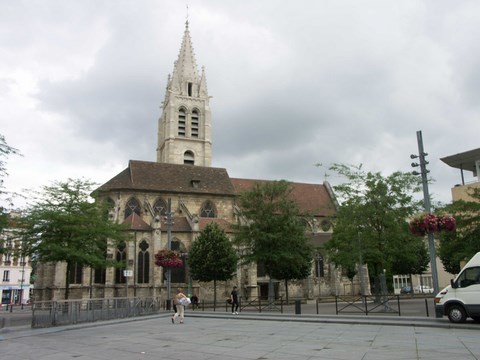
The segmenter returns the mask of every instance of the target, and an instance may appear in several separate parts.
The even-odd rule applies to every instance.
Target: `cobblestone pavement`
[[[246,359],[264,360],[269,359],[413,359],[480,359],[480,325],[471,323],[452,327],[446,319],[437,319],[386,317],[297,315],[291,314],[243,313],[235,315],[225,313],[187,312],[184,324],[172,325],[169,312],[153,316],[43,329],[19,328],[15,330],[0,332],[0,359],[5,360],[16,360],[33,359],[37,360],[78,359],[102,360],[109,359],[121,360],[132,359],[229,359],[233,360]]]

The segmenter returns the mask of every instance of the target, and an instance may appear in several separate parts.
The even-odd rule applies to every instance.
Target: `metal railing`
[[[336,314],[343,313],[362,313],[366,315],[371,313],[394,314],[401,316],[400,305],[400,295],[383,295],[381,296],[335,296],[335,302]]]
[[[239,307],[238,307],[240,311],[273,312],[277,312],[284,313],[284,307],[286,304],[285,300],[281,297],[273,301],[268,301],[270,300],[259,298],[247,299],[239,299]],[[217,308],[221,310],[224,306],[225,312],[231,312],[231,304],[226,300],[217,303],[205,301],[201,300],[196,306],[191,305],[188,307],[194,311],[216,311]]]
[[[161,307],[161,299],[159,298],[125,298],[93,299],[47,301],[35,302],[32,306],[32,328],[39,328],[56,326],[116,319],[155,314],[158,313]]]

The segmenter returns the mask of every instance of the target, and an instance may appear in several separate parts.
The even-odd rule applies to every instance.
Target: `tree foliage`
[[[459,200],[455,201],[439,210],[451,215],[455,218],[457,231],[453,232],[442,232],[438,234],[439,244],[439,249],[438,254],[443,264],[446,271],[455,274],[459,272],[461,262],[469,259],[476,253],[480,251],[480,188],[475,188],[471,187],[468,191],[472,201]]]
[[[222,229],[215,223],[210,223],[200,233],[189,249],[188,262],[192,278],[196,280],[207,282],[214,281],[214,301],[216,304],[216,284],[217,280],[224,281],[231,279],[236,269],[237,261],[237,256],[232,244]]]
[[[385,177],[378,173],[367,172],[363,171],[361,166],[335,164],[330,168],[346,178],[347,182],[334,187],[342,202],[336,216],[336,220],[332,238],[326,245],[328,256],[331,261],[347,269],[353,269],[361,257],[363,261],[368,264],[370,275],[380,275],[385,271],[389,274],[395,273],[400,274],[419,273],[426,269],[428,258],[423,238],[417,237],[411,234],[408,229],[408,218],[418,210],[420,203],[413,198],[413,194],[419,190],[419,179],[411,174],[397,172]]]
[[[4,178],[8,176],[6,165],[6,159],[11,155],[20,155],[18,150],[8,145],[4,136],[0,134],[0,198],[0,232],[7,226],[8,212],[7,207],[13,206],[11,195],[5,188],[4,183]],[[0,253],[3,251],[0,247]]]
[[[94,268],[104,268],[118,265],[115,260],[107,260],[106,255],[108,243],[114,244],[126,240],[127,234],[124,227],[109,220],[107,204],[102,201],[93,201],[90,195],[93,184],[88,181],[70,179],[65,182],[56,182],[51,186],[44,186],[41,197],[28,207],[21,218],[20,227],[20,234],[31,256],[40,263],[57,262],[66,262],[67,266],[65,298],[68,298],[69,282],[69,271],[74,264],[81,267],[88,266]]]
[[[296,203],[288,197],[292,188],[286,180],[258,183],[249,191],[240,194],[238,200],[245,222],[236,226],[235,242],[244,250],[243,260],[247,263],[253,262],[262,264],[265,269],[265,273],[272,278],[287,280],[294,279],[304,279],[309,275],[313,256],[313,248],[306,236],[305,219],[309,215],[301,213]]]

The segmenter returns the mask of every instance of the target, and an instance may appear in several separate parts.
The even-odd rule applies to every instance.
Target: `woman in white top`
[[[182,304],[181,301],[182,298],[187,298],[185,294],[182,293],[182,289],[178,287],[177,292],[177,293],[175,297],[175,302],[177,310],[171,320],[173,325],[175,322],[175,320],[178,316],[180,319],[180,324],[184,324],[184,313],[185,305]]]

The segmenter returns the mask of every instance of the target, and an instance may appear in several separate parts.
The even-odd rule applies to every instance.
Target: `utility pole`
[[[429,162],[424,158],[429,154],[424,152],[422,133],[421,131],[417,131],[417,139],[419,155],[418,156],[413,154],[411,155],[411,159],[419,158],[419,163],[411,163],[412,167],[420,167],[420,173],[416,171],[411,172],[415,175],[421,175],[423,188],[424,200],[424,208],[426,213],[429,214],[431,213],[431,208],[429,192],[427,175],[429,172],[426,167]],[[432,276],[433,286],[435,294],[439,293],[438,272],[437,274],[436,257],[435,242],[433,233],[430,230],[428,233],[428,243],[429,247],[430,261]]]

